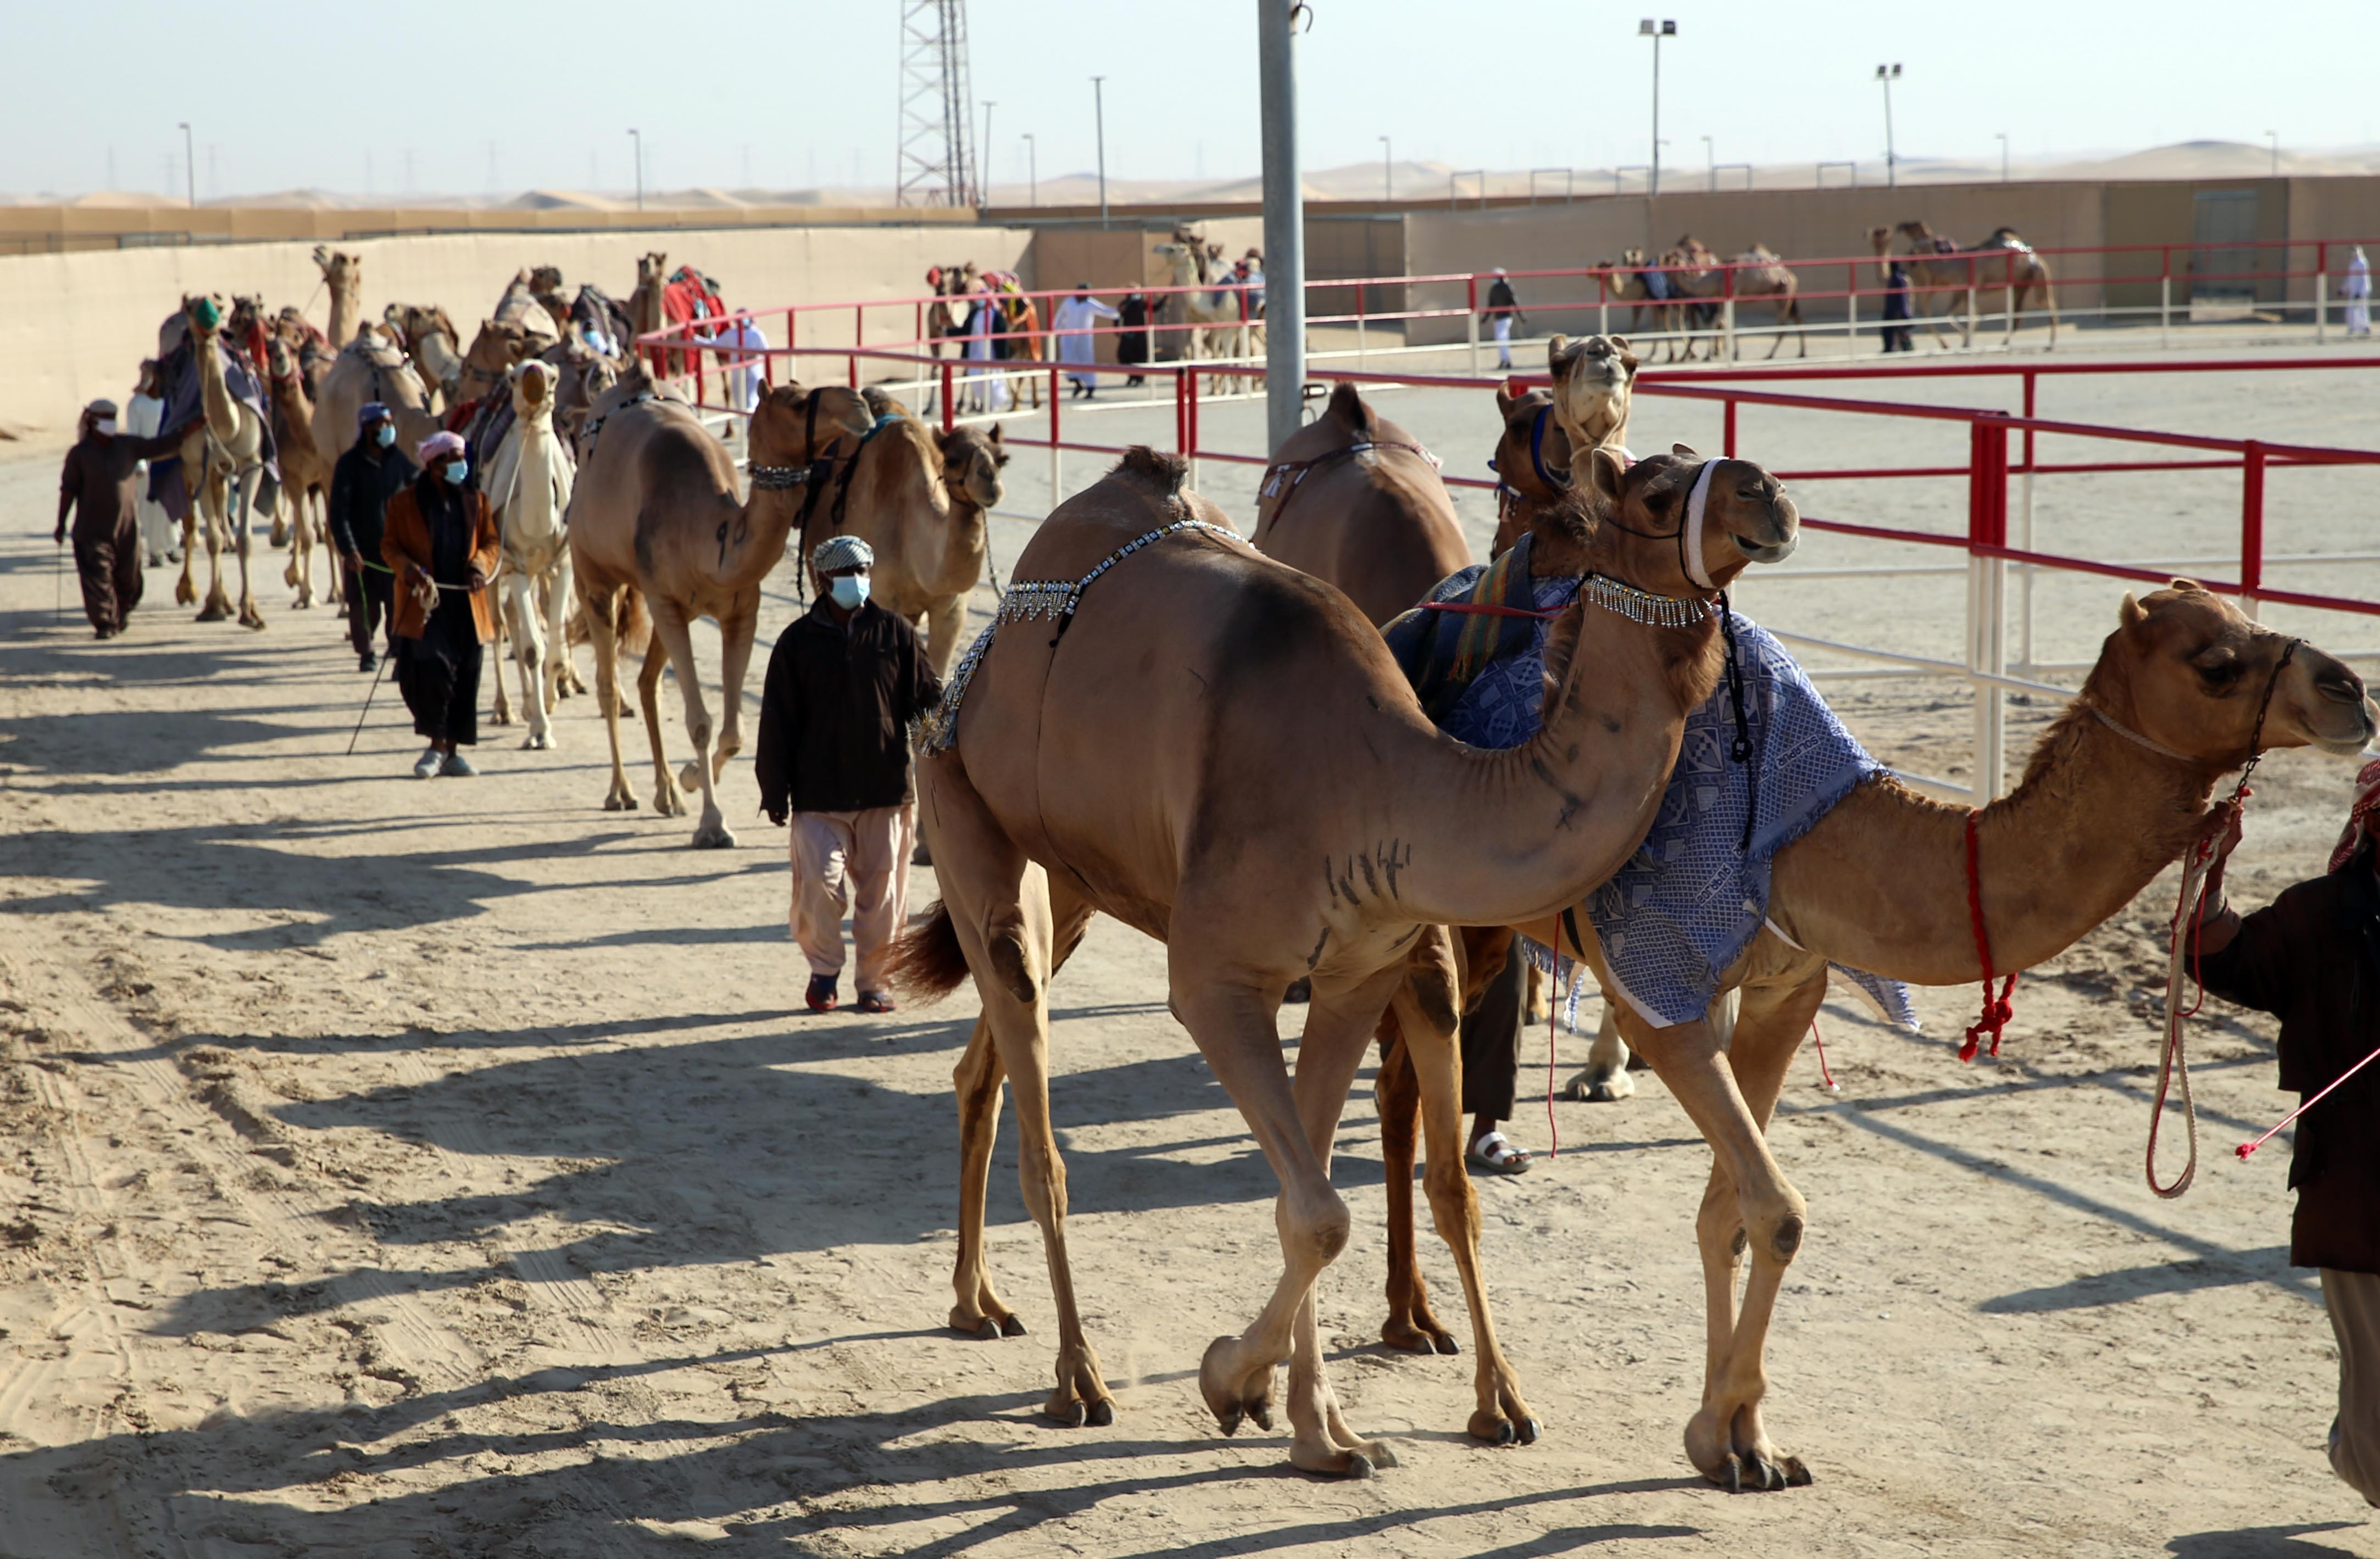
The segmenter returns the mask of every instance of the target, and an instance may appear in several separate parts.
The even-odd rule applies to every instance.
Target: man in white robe
[[[2346,300],[2346,328],[2350,336],[2371,335],[2370,298],[2371,295],[2370,265],[2362,246],[2356,246],[2353,250],[2342,288],[2342,295]]]
[[[1095,329],[1099,320],[1119,320],[1119,311],[1092,296],[1087,284],[1078,283],[1074,294],[1059,303],[1052,316],[1052,329],[1057,337],[1059,361],[1066,364],[1089,366],[1097,362]],[[1070,371],[1074,398],[1095,398],[1096,379],[1093,374]]]
[[[725,371],[728,405],[748,416],[757,406],[762,384],[765,359],[759,355],[771,345],[752,317],[747,314],[735,317],[715,333],[697,332],[697,340],[726,349],[715,354],[712,363]]]
[[[138,529],[147,565],[157,566],[179,560],[178,530],[162,504],[148,496],[148,461],[139,462]],[[156,364],[152,358],[141,362],[139,386],[126,405],[126,429],[136,438],[152,438],[161,430],[165,402],[156,393]]]

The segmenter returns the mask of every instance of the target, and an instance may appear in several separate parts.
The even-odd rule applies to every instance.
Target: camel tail
[[[887,980],[895,991],[922,1003],[931,1003],[949,996],[970,973],[950,913],[944,903],[938,900],[928,911],[925,918],[904,930],[893,941],[886,968]]]

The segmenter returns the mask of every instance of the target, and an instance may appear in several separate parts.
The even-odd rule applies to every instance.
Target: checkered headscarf
[[[822,577],[841,569],[858,567],[873,568],[874,555],[872,548],[861,538],[849,535],[835,535],[820,543],[810,555],[813,571]]]
[[[2353,857],[2359,846],[2366,816],[2380,810],[2380,759],[2367,764],[2358,772],[2356,792],[2345,828],[2329,859],[2327,871],[2337,872]]]

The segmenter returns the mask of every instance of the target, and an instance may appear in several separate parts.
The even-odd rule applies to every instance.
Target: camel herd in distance
[[[541,428],[567,464],[565,572],[524,560],[505,602],[523,660],[547,655],[531,700],[565,695],[570,638],[591,640],[611,755],[607,811],[643,807],[621,753],[620,656],[637,655],[655,814],[683,817],[699,792],[696,847],[733,846],[717,790],[743,740],[743,691],[767,578],[831,534],[862,535],[877,552],[875,598],[921,625],[946,695],[923,733],[916,783],[941,900],[901,936],[895,986],[924,1001],[972,982],[981,1005],[958,1070],[960,1231],[951,1327],[994,1343],[1026,1330],[994,1284],[982,1237],[992,1133],[1004,1087],[1017,1099],[1024,1199],[1046,1242],[1058,1335],[1050,1422],[1102,1425],[1116,1414],[1065,1251],[1065,1174],[1050,1115],[1050,985],[1099,912],[1168,943],[1170,1008],[1227,1088],[1279,1179],[1280,1278],[1245,1330],[1208,1346],[1197,1386],[1223,1432],[1286,1417],[1293,1465],[1316,1475],[1366,1477],[1395,1463],[1392,1446],[1351,1426],[1330,1388],[1314,1288],[1351,1230],[1328,1160],[1348,1089],[1375,1042],[1391,1219],[1389,1343],[1421,1356],[1457,1349],[1429,1305],[1413,1239],[1415,1141],[1426,1144],[1423,1193],[1458,1268],[1474,1345],[1474,1439],[1514,1446],[1546,1433],[1497,1337],[1462,1138],[1457,1025],[1467,1002],[1528,940],[1615,988],[1585,904],[1645,840],[1692,711],[1725,694],[1736,653],[1718,603],[1727,583],[1794,550],[1799,512],[1759,462],[1627,450],[1638,356],[1625,336],[1550,339],[1548,390],[1482,396],[1480,431],[1501,478],[1498,550],[1577,593],[1545,613],[1542,729],[1515,749],[1470,748],[1436,729],[1381,632],[1473,560],[1434,456],[1348,385],[1277,452],[1247,532],[1186,483],[1183,461],[1139,447],[1039,522],[989,628],[961,655],[966,602],[986,575],[986,530],[1008,453],[998,424],[937,430],[881,389],[780,383],[760,394],[745,428],[746,470],[666,378],[601,352],[540,297],[534,272],[517,280],[440,390],[449,409],[494,401],[533,453]],[[2255,624],[2216,595],[2184,580],[2114,603],[2114,627],[2072,707],[2047,728],[2017,791],[1977,813],[1931,801],[1885,774],[1862,784],[1773,857],[1768,916],[1702,1020],[1660,1027],[1623,1001],[1606,1009],[1708,1141],[1714,1163],[1694,1230],[1706,1284],[1706,1386],[1682,1438],[1692,1466],[1730,1491],[1783,1490],[1815,1476],[1767,1432],[1766,1351],[1784,1275],[1805,1239],[1808,1208],[1769,1150],[1764,1129],[1835,963],[1924,985],[1977,980],[1976,915],[2003,973],[2042,962],[2123,906],[2197,836],[2216,779],[2262,744],[2354,755],[2380,726],[2360,678],[2332,656]],[[352,258],[323,257],[352,339],[323,360],[308,427],[334,450],[339,412],[375,396],[431,427],[431,335],[454,336],[434,309],[360,325]],[[708,615],[721,627],[721,712],[715,722],[693,660],[690,623]],[[674,670],[692,759],[673,770],[657,703],[662,669]],[[1311,990],[1293,1080],[1280,1044],[1284,993]],[[205,432],[233,466],[255,452],[209,393]],[[282,323],[267,348],[302,368],[309,336]],[[2240,677],[2269,690],[2264,710],[2223,695]]]

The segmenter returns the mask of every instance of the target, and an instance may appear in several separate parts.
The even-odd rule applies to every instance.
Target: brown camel
[[[421,441],[441,429],[440,420],[431,412],[427,390],[401,352],[369,328],[338,354],[316,400],[312,422],[313,440],[326,461],[333,463],[357,441],[357,416],[363,405],[376,401],[390,407],[399,446],[410,454]]]
[[[294,353],[310,399],[319,399],[322,383],[337,354],[322,330],[306,319],[295,305],[284,307],[273,323],[273,333]]]
[[[551,318],[556,336],[567,337],[570,326],[570,301],[564,292],[565,281],[560,268],[549,265],[532,268],[528,275],[528,286],[531,294]]]
[[[1322,415],[1282,442],[1260,483],[1253,541],[1260,552],[1338,586],[1369,622],[1378,626],[1418,602],[1442,579],[1472,563],[1470,551],[1436,461],[1411,433],[1378,415],[1350,382],[1336,386]]]
[[[1969,249],[1936,233],[1922,220],[1902,221],[1892,231],[1910,244],[1913,314],[1925,320],[1937,344],[1943,343],[1942,317],[1956,317],[1963,347],[1973,345],[1973,313],[1981,296],[1997,291],[2002,295],[2010,335],[2012,339],[2026,309],[2028,296],[2036,292],[2049,317],[2049,345],[2054,348],[2058,320],[2051,272],[2045,260],[2009,226],[1998,227],[1985,241]],[[1939,315],[1933,306],[1937,299],[1944,305]]]
[[[1490,554],[1501,554],[1536,526],[1540,517],[1560,502],[1571,485],[1572,447],[1569,435],[1556,414],[1552,391],[1534,389],[1516,398],[1500,387],[1495,395],[1504,427],[1491,464],[1498,474],[1498,526]]]
[[[1577,478],[1581,464],[1599,446],[1615,448],[1625,455],[1633,382],[1640,364],[1626,337],[1591,336],[1575,340],[1558,333],[1548,341],[1548,359],[1556,421],[1568,441],[1572,476]]]
[[[547,338],[536,335],[518,323],[483,319],[461,360],[457,372],[458,405],[483,401],[495,393],[509,393],[513,369],[537,356],[548,344]]]
[[[625,304],[635,336],[642,336],[662,329],[666,321],[662,297],[668,276],[666,252],[650,251],[637,260],[638,281]],[[663,356],[658,349],[648,349],[642,354],[656,377],[667,372],[682,371],[675,367],[664,368]],[[631,349],[628,344],[623,344],[624,351]]]
[[[227,543],[237,550],[241,583],[237,617],[241,625],[260,630],[266,626],[253,594],[250,576],[251,514],[265,478],[266,426],[255,411],[231,395],[221,355],[220,329],[225,317],[220,298],[184,297],[183,320],[198,369],[203,416],[185,438],[181,448],[184,479],[200,501],[194,514],[203,514],[211,582],[198,621],[217,621],[236,615],[225,587],[219,554]],[[176,598],[184,603],[197,598],[190,576],[196,520],[187,513],[184,522],[184,564]]]
[[[934,298],[925,312],[925,345],[931,357],[941,359],[944,339],[955,335],[963,329],[968,306],[963,300],[954,307],[952,299],[964,299],[976,290],[978,272],[974,260],[959,265],[932,267],[924,278]],[[929,384],[926,405],[928,413],[934,411],[939,385]],[[964,358],[964,343],[957,343],[953,350]]]
[[[327,498],[333,468],[315,442],[312,428],[313,409],[294,354],[277,334],[268,342],[268,357],[273,439],[281,477],[275,525],[279,529],[281,505],[287,508],[290,553],[284,581],[298,590],[295,606],[302,610],[313,605],[312,552],[317,540],[328,549]],[[340,599],[340,565],[332,559],[328,598]]]
[[[1632,305],[1631,332],[1642,333],[1646,314],[1651,315],[1658,344],[1665,350],[1664,361],[1679,361],[1682,350],[1691,359],[1691,339],[1685,334],[1690,322],[1690,303],[1682,287],[1683,274],[1664,268],[1685,263],[1686,256],[1674,249],[1655,259],[1640,247],[1624,249],[1619,261],[1598,260],[1596,268],[1612,272],[1607,283],[1612,301]],[[1655,298],[1646,279],[1646,272],[1658,272],[1670,296]]]
[[[640,612],[631,600],[641,600],[654,629],[638,682],[654,766],[655,812],[684,816],[686,807],[666,763],[657,704],[658,682],[665,662],[676,674],[695,755],[682,783],[702,792],[702,815],[692,841],[698,849],[735,845],[714,793],[717,779],[742,744],[743,683],[756,630],[761,583],[783,558],[814,461],[856,445],[874,423],[858,391],[781,385],[765,395],[748,421],[751,493],[739,502],[735,463],[683,401],[653,394],[650,380],[638,372],[597,401],[570,502],[566,526],[577,591],[595,643],[599,702],[605,714],[613,764],[605,810],[629,810],[638,804],[621,759],[617,713],[619,641]],[[716,738],[698,684],[689,629],[698,616],[711,616],[721,626],[723,720]]]
[[[329,295],[330,309],[327,338],[334,349],[346,347],[364,322],[360,298],[361,257],[331,250],[319,244],[311,253]]]
[[[1647,541],[1590,521],[1621,508],[1641,518],[1673,509],[1702,464],[1659,455],[1623,471],[1617,455],[1597,456],[1582,496],[1581,537],[1605,583],[1562,611],[1548,652],[1550,716],[1538,740],[1511,752],[1477,752],[1432,727],[1372,625],[1331,586],[1245,548],[1205,499],[1182,489],[1183,464],[1142,450],[1049,516],[1019,562],[1009,629],[964,663],[931,729],[946,746],[920,763],[919,810],[945,901],[902,942],[905,987],[929,996],[974,973],[984,1012],[960,1071],[963,1230],[953,1326],[994,1333],[1014,1319],[991,1291],[979,1240],[984,1169],[1002,1074],[1016,1080],[1025,1199],[1044,1235],[1060,1320],[1058,1385],[1044,1410],[1061,1422],[1110,1421],[1113,1408],[1075,1304],[1062,1233],[1065,1191],[1048,1107],[1047,977],[1097,910],[1169,942],[1172,1007],[1245,1117],[1282,1186],[1275,1212],[1285,1260],[1280,1285],[1246,1334],[1211,1344],[1200,1370],[1202,1396],[1227,1432],[1248,1416],[1269,1425],[1276,1361],[1289,1359],[1293,1462],[1308,1471],[1363,1474],[1392,1456],[1345,1426],[1324,1375],[1312,1286],[1346,1240],[1349,1215],[1327,1177],[1337,1117],[1382,1010],[1393,997],[1423,1053],[1432,1206],[1450,1242],[1475,1255],[1478,1216],[1459,1150],[1453,959],[1443,925],[1510,923],[1509,905],[1564,903],[1619,866],[1648,828],[1689,707],[1717,683],[1716,620],[1699,601],[1650,599],[1688,590],[1674,537]],[[1790,551],[1797,517],[1765,472],[1735,462],[1716,492],[1702,562],[1715,579]],[[1473,1284],[1482,1373],[1474,1428],[1498,1439],[1535,1433]],[[1301,976],[1314,988],[1293,1088],[1274,1026],[1283,989]],[[1432,941],[1440,976],[1416,1004],[1403,980],[1416,937]]]
[[[1806,357],[1806,338],[1798,302],[1798,277],[1777,254],[1756,244],[1722,267],[1716,255],[1684,249],[1672,252],[1679,262],[1704,268],[1674,273],[1672,280],[1689,299],[1694,299],[1706,320],[1716,319],[1732,277],[1733,296],[1741,302],[1765,298],[1774,299],[1774,332],[1768,360],[1777,357],[1785,338],[1785,326],[1791,324],[1800,357]],[[1710,355],[1716,357],[1718,347],[1714,341]],[[1692,341],[1687,355],[1692,357]]]
[[[452,412],[466,397],[461,393],[460,378],[464,361],[458,351],[460,337],[451,319],[441,307],[390,303],[383,311],[383,322],[395,333],[397,341],[441,411]]]
[[[801,578],[813,547],[838,531],[859,536],[875,550],[870,599],[925,628],[929,656],[938,676],[947,678],[960,653],[967,598],[982,577],[987,555],[988,513],[1003,496],[1000,470],[1009,458],[999,427],[961,429],[939,436],[880,391],[863,392],[872,423],[856,454],[814,498],[805,493],[795,565]]]

